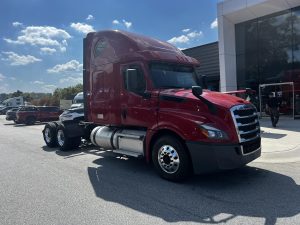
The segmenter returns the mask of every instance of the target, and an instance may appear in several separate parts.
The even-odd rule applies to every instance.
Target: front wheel
[[[163,136],[156,141],[153,148],[152,155],[152,160],[155,168],[158,174],[162,177],[168,180],[175,181],[181,181],[187,178],[191,173],[191,167],[190,160],[185,147],[178,139],[172,136]]]

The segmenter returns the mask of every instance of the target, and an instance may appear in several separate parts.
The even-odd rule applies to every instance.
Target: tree
[[[19,90],[15,91],[17,92],[12,93],[11,97],[12,96],[13,97],[17,97],[22,96],[23,92]]]

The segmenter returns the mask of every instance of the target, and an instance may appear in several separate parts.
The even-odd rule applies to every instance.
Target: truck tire
[[[159,138],[154,144],[152,152],[152,159],[155,169],[160,176],[165,179],[176,182],[184,180],[188,178],[192,171],[191,168],[190,159],[185,146],[176,138],[170,135],[166,135]]]
[[[26,118],[25,123],[27,125],[32,125],[36,122],[36,118],[34,116],[30,116]]]
[[[44,129],[43,132],[43,137],[45,142],[47,146],[51,148],[53,147],[57,147],[57,127],[55,123],[51,122],[46,124]]]
[[[67,151],[78,148],[81,142],[81,137],[71,137],[73,138],[68,137],[67,130],[63,124],[62,124],[58,126],[57,131],[57,143],[61,151]]]

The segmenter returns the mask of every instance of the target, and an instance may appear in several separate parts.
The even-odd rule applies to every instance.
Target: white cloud
[[[42,61],[42,60],[31,55],[19,55],[13,52],[1,52],[7,56],[6,58],[2,58],[3,61],[9,61],[12,66],[26,65],[37,62]]]
[[[62,52],[66,52],[66,47],[60,47],[60,51]]]
[[[14,77],[10,77],[10,79],[14,81],[15,80],[17,79]]]
[[[93,20],[94,18],[94,16],[90,14],[89,14],[86,19],[87,20]]]
[[[69,85],[75,85],[81,83],[82,85],[83,81],[82,77],[65,77],[67,78],[63,78],[58,81],[62,84],[65,83],[67,83]]]
[[[117,25],[121,23],[117,20],[113,20],[112,23]]]
[[[175,45],[178,44],[185,44],[190,42],[191,41],[196,40],[200,37],[203,36],[203,32],[201,31],[194,31],[175,37],[172,38],[167,41],[168,42]],[[182,32],[184,32],[183,29]]]
[[[93,27],[93,26],[83,23],[79,23],[79,22],[77,23],[71,23],[70,26],[72,28],[79,32],[86,34],[90,32],[94,32],[95,31]]]
[[[35,81],[31,82],[34,84],[41,85],[45,83],[41,81],[40,81]]]
[[[64,30],[53,27],[47,26],[29,26],[27,27],[21,31],[21,35],[16,38],[18,39],[14,40],[7,38],[3,38],[7,43],[25,45],[25,44],[29,44],[33,46],[49,46],[56,47],[59,49],[63,46],[65,41],[72,37]]]
[[[58,87],[55,85],[48,84],[43,86],[42,87],[43,91],[48,92],[52,92]]]
[[[212,22],[210,27],[212,28],[210,29],[214,29],[218,27],[218,19],[217,18]]]
[[[132,22],[129,22],[124,19],[123,20],[122,19],[123,23],[126,27],[128,29],[132,26]]]
[[[68,73],[81,72],[82,68],[83,65],[81,64],[76,60],[72,60],[64,64],[59,64],[54,66],[54,67],[47,70],[48,73]]]
[[[189,39],[186,35],[180,35],[182,36],[174,37],[172,38],[167,41],[168,42],[172,44],[182,43],[186,43],[190,40]]]
[[[187,29],[183,29],[182,32],[186,33],[190,31],[190,29],[188,27]]]
[[[62,40],[62,44],[65,46],[68,46],[68,44],[66,40]]]
[[[2,74],[0,72],[0,81],[3,81],[6,77]]]
[[[43,54],[47,54],[51,55],[56,52],[56,49],[47,47],[43,47],[41,48],[40,49],[41,53]],[[64,48],[63,46],[62,48]]]
[[[116,19],[112,21],[112,24],[124,27],[127,29],[130,29],[131,28],[133,23],[125,20],[126,19],[122,19],[122,21],[120,21]]]
[[[23,24],[19,22],[15,21],[17,22],[13,22],[12,25],[15,27],[23,26]]]
[[[203,35],[202,31],[196,32],[198,31],[194,31],[189,33],[186,35],[190,38],[194,38],[199,37]]]

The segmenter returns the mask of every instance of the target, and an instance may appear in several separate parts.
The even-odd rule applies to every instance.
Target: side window
[[[96,44],[94,50],[94,56],[95,58],[101,55],[103,51],[107,46],[107,42],[104,40],[99,40]]]
[[[145,92],[146,88],[146,82],[142,69],[138,66],[130,66],[123,71],[123,75],[124,85],[125,89],[131,92],[141,95]],[[136,72],[135,76],[131,76],[128,78],[127,79],[126,72],[129,68],[130,69],[137,71]],[[130,80],[127,80],[128,79]],[[128,87],[129,86],[131,87]]]

